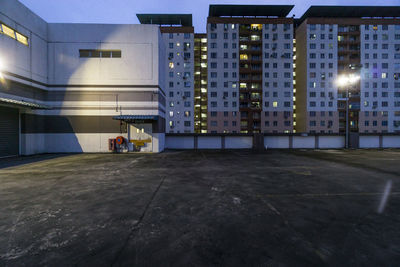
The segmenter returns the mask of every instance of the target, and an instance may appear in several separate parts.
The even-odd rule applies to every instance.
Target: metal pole
[[[345,144],[345,148],[348,149],[349,147],[349,109],[349,90],[347,85],[346,90],[346,129]]]

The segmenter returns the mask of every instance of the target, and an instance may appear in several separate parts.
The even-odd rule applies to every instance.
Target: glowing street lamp
[[[0,58],[0,79],[3,79],[3,76],[4,64],[3,60]]]
[[[338,76],[336,83],[337,83],[338,87],[346,87],[346,125],[345,148],[348,148],[349,140],[349,127],[348,123],[349,117],[348,118],[349,112],[349,87],[353,85],[359,81],[360,80],[360,76],[355,74],[349,74],[345,75],[342,75]]]

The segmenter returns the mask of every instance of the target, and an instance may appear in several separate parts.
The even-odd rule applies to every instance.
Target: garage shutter
[[[4,107],[0,107],[0,158],[2,157],[15,156],[19,154],[19,113],[18,109],[8,108]]]

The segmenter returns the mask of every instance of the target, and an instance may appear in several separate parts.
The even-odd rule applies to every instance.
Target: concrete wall
[[[165,74],[165,48],[158,25],[94,24],[47,23],[17,0],[0,0],[0,21],[27,37],[29,45],[25,45],[10,37],[0,33],[0,59],[5,67],[3,71],[5,82],[0,85],[0,96],[10,99],[29,102],[34,102],[52,107],[50,110],[40,110],[22,109],[21,114],[34,116],[30,129],[21,130],[21,154],[26,155],[41,153],[76,152],[108,152],[108,138],[114,138],[119,135],[118,129],[106,130],[106,122],[114,115],[158,115],[164,122],[165,114]],[[121,50],[121,58],[81,58],[79,52],[82,49]],[[69,125],[70,130],[57,131],[56,124],[44,126],[34,122],[42,117],[51,117],[58,121],[64,118],[71,118],[78,123]],[[164,150],[164,127],[154,134],[152,146],[154,153]],[[90,121],[101,121],[100,127],[84,130],[90,123],[84,123],[87,117],[94,117]],[[67,119],[63,121],[69,123]]]
[[[228,149],[251,149],[253,145],[253,140],[252,136],[226,136],[225,139],[225,148]]]
[[[98,152],[109,152],[108,147],[108,139],[118,136],[122,136],[127,137],[127,134],[113,133],[91,133],[79,134],[68,133],[64,134],[21,134],[22,144],[23,149],[21,150],[22,155],[29,155],[41,153],[80,153],[85,152],[89,153]]]
[[[360,148],[400,148],[400,135],[366,135],[364,136],[360,136],[359,139],[360,144]]]
[[[359,141],[359,143],[360,147],[365,148],[378,148],[380,147],[379,136],[360,136]]]
[[[267,149],[270,148],[289,148],[289,138],[286,136],[265,136],[264,139],[264,144]]]
[[[165,148],[168,149],[249,149],[253,148],[253,135],[215,134],[210,135],[204,134],[182,135],[176,134],[166,134],[165,141]],[[345,145],[345,135],[297,135],[290,134],[286,135],[264,135],[264,145],[266,149],[342,149]],[[360,136],[360,148],[400,148],[400,135],[375,135],[373,136]]]
[[[47,23],[27,8],[17,0],[0,0],[0,21],[4,23],[18,32],[28,37],[29,46],[24,45],[13,39],[3,34],[0,34],[0,57],[3,63],[4,67],[3,71],[9,72],[29,78],[43,83],[47,82]]]
[[[159,44],[162,40],[159,39],[159,28],[155,25],[125,25],[79,24],[48,24],[49,62],[48,60],[49,78],[49,84],[91,84],[114,85],[159,85],[159,80]],[[92,49],[121,50],[122,54],[121,58],[79,58],[79,49]]]

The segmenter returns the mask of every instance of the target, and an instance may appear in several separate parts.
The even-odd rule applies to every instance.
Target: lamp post
[[[346,117],[345,124],[346,122],[345,129],[346,132],[345,137],[345,148],[347,149],[349,146],[349,87],[359,81],[360,77],[359,75],[352,74],[348,74],[346,75],[342,75],[338,76],[337,81],[338,86],[341,87],[346,87]]]

